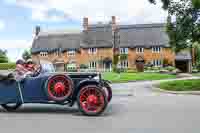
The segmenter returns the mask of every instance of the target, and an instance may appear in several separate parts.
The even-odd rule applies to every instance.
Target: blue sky
[[[0,0],[0,48],[8,50],[8,54],[12,61],[13,61],[20,57],[24,49],[31,47],[31,43],[33,38],[33,32],[36,25],[41,25],[42,30],[61,29],[81,29],[81,25],[82,19],[86,15],[89,19],[90,23],[95,23],[100,21],[104,21],[108,22],[111,16],[116,16],[118,23],[144,23],[161,22],[165,22],[167,13],[162,10],[160,4],[156,5],[151,5],[145,0],[107,0]]]

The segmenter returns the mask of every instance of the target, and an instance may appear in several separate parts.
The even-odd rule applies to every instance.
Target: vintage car
[[[112,97],[112,91],[108,81],[103,80],[100,73],[92,73],[74,72],[70,73],[60,72],[55,72],[54,66],[48,62],[44,62],[40,64],[38,71],[31,75],[26,75],[25,78],[20,81],[17,81],[13,79],[4,78],[8,75],[0,75],[1,78],[0,83],[0,105],[8,111],[13,111],[19,108],[22,104],[29,103],[53,104],[65,105],[69,105],[71,108],[76,102],[79,109],[84,115],[93,116],[100,115],[106,108]]]

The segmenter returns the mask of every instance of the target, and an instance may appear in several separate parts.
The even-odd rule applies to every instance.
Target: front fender
[[[88,85],[100,85],[100,82],[94,79],[85,79],[81,81],[78,83],[78,86],[77,84],[72,97],[72,102],[76,101],[76,98],[79,92],[83,86]]]

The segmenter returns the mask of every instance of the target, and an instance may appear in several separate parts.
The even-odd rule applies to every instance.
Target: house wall
[[[151,48],[147,49],[146,50],[145,48],[143,53],[136,53],[136,49],[131,49],[129,48],[128,56],[129,66],[131,68],[135,68],[136,66],[135,67],[135,62],[137,58],[142,57],[144,59],[145,63],[146,64],[150,62],[151,64],[152,60],[157,59],[162,59],[160,60],[164,59],[168,60],[168,62],[174,66],[175,64],[175,53],[171,50],[173,49],[167,48],[162,48],[161,52],[159,53],[153,53]]]
[[[112,48],[98,48],[96,53],[94,54],[89,54],[88,49],[81,49],[81,54],[79,59],[78,59],[81,65],[82,64],[88,65],[90,61],[99,61],[104,59],[108,57],[111,59],[113,59],[113,52]],[[97,69],[98,68],[101,66],[97,65]]]
[[[45,56],[40,56],[40,54],[34,54],[32,55],[32,59],[36,61],[40,59],[41,60],[47,60],[53,62],[61,58],[65,62],[63,63],[67,63],[71,61],[75,61],[76,65],[79,66],[82,64],[88,65],[90,61],[97,61],[97,62],[106,58],[114,59],[113,58],[113,49],[111,48],[98,48],[97,51],[97,53],[93,54],[89,54],[88,49],[80,49],[80,51],[75,53],[75,56],[68,56],[67,52],[62,53],[62,54],[60,57],[55,54],[56,53],[49,53],[48,56],[44,57]],[[162,48],[161,52],[159,53],[153,53],[151,48],[149,49],[144,49],[144,53],[136,53],[136,49],[130,48],[129,47],[128,54],[128,60],[129,68],[136,68],[135,62],[138,57],[142,57],[144,60],[146,65],[149,61],[151,63],[153,59],[164,59],[168,60],[168,62],[174,66],[175,64],[175,53],[169,48]],[[97,69],[101,67],[100,65],[97,65]]]

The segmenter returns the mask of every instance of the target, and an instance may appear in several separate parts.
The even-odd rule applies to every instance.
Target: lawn
[[[110,72],[106,73],[103,73],[103,79],[109,80],[116,83],[117,82],[122,82],[135,81],[150,80],[158,80],[165,79],[176,78],[176,75],[165,74],[155,73],[121,73],[120,75],[116,73]]]
[[[164,82],[160,83],[159,87],[162,89],[172,91],[200,91],[200,79],[195,79],[191,80],[182,80],[174,81]]]

